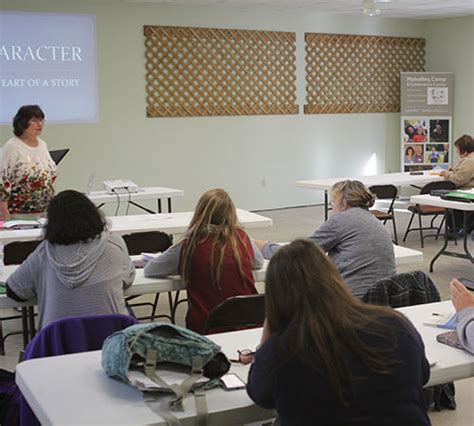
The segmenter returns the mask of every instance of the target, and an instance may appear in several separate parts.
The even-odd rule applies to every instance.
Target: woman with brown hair
[[[321,249],[308,240],[297,240],[279,250],[273,257],[267,270],[265,299],[266,317],[262,341],[249,374],[247,389],[249,396],[260,406],[276,409],[281,425],[403,425],[430,425],[424,406],[422,388],[429,378],[429,365],[426,359],[422,340],[412,325],[403,315],[389,308],[365,304],[352,296],[334,265]]]
[[[3,220],[27,218],[44,214],[55,191],[54,186],[57,175],[57,168],[49,153],[46,143],[39,136],[43,133],[45,122],[45,114],[38,105],[25,105],[20,108],[13,119],[13,137],[7,141],[0,151],[0,218]]]
[[[163,277],[170,275],[181,274],[187,289],[189,308],[186,320],[186,326],[196,332],[203,333],[210,310],[231,296],[257,294],[251,270],[263,267],[263,257],[239,223],[235,207],[228,193],[221,189],[212,189],[203,194],[198,202],[195,212],[183,241],[173,246],[145,266],[144,276]]]
[[[452,168],[440,172],[439,174],[455,184],[457,188],[465,190],[470,189],[474,189],[474,139],[468,135],[463,135],[457,139],[454,143],[457,153],[460,157],[460,161]],[[457,228],[453,231],[457,232],[463,228],[464,213],[459,210],[453,210],[455,226]],[[468,234],[474,230],[474,214],[467,211],[466,228]]]
[[[443,170],[439,174],[455,184],[458,189],[470,189],[474,188],[474,139],[468,135],[463,135],[457,139],[454,143],[457,153],[460,157],[460,160],[455,167],[448,170]]]
[[[393,244],[388,232],[380,222],[368,209],[373,206],[375,197],[361,182],[348,180],[335,183],[331,190],[332,216],[317,229],[316,229],[309,239],[321,247],[332,258],[352,293],[358,297],[362,297],[371,286],[375,284],[378,280],[392,276],[396,273]],[[270,259],[273,254],[280,248],[279,244],[261,241],[256,241],[257,245],[261,248],[264,258]]]

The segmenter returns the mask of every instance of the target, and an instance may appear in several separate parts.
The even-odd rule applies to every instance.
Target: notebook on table
[[[453,201],[458,201],[470,203],[474,203],[474,192],[460,191],[453,191],[442,195],[441,196],[442,199]]]

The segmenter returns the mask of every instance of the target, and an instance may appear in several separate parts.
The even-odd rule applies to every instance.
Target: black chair
[[[265,317],[264,294],[257,294],[255,295],[246,295],[230,297],[217,306],[210,312],[205,328],[205,334],[208,334],[214,330],[224,331],[228,331],[239,328],[247,328],[260,327],[264,324]]]
[[[362,298],[364,302],[377,305],[389,306],[395,308],[437,302],[441,301],[439,292],[434,283],[428,275],[421,271],[413,271],[415,272],[400,273],[388,278],[377,281],[375,285],[369,289]],[[439,411],[443,408],[448,408],[454,410],[456,406],[454,395],[455,390],[453,381],[448,383],[434,386],[423,389],[426,404],[428,409],[431,404],[434,404],[434,408]]]
[[[172,237],[164,232],[158,231],[150,231],[148,232],[141,232],[124,235],[123,238],[127,246],[130,255],[138,255],[144,252],[148,252],[153,253],[166,251],[172,244]],[[132,309],[141,306],[151,306],[151,315],[137,318],[137,319],[154,321],[154,319],[160,317],[167,318],[174,322],[174,307],[171,293],[168,293],[171,315],[161,315],[157,316],[156,313],[160,293],[156,293],[155,298],[153,303],[149,302],[129,303],[131,301],[142,296],[130,296],[126,298],[128,306]]]
[[[376,185],[369,187],[369,191],[375,195],[377,199],[386,199],[390,200],[390,204],[387,211],[383,211],[376,209],[369,210],[377,219],[383,221],[384,226],[388,221],[392,221],[393,226],[394,238],[394,243],[398,245],[398,241],[395,218],[394,211],[394,204],[396,199],[398,195],[398,190],[394,185],[388,184],[390,185]]]
[[[24,242],[15,242],[9,243],[4,246],[4,265],[19,265],[37,248],[41,241],[26,241]]]
[[[127,246],[128,251],[130,255],[139,255],[143,252],[162,252],[167,250],[172,244],[172,239],[170,235],[160,231],[151,231],[149,232],[141,232],[124,235],[122,236]]]
[[[421,243],[421,247],[424,248],[424,238],[434,236],[438,238],[444,223],[446,210],[445,208],[433,206],[416,204],[408,207],[408,210],[412,212],[403,240],[404,243],[410,231],[419,231]],[[435,182],[430,182],[421,188],[420,194],[430,194],[431,191],[436,190],[450,190],[455,188],[455,185],[449,181],[437,181]],[[431,215],[432,217],[429,227],[423,227],[422,222],[422,217],[426,217]],[[434,221],[439,215],[443,215],[443,218],[438,227],[434,226]],[[418,222],[419,226],[416,228],[410,228],[416,214],[418,217]],[[437,230],[436,234],[423,235],[423,232],[428,230]],[[454,226],[454,219],[451,215],[451,219]]]
[[[386,306],[390,306],[394,308],[437,302],[441,300],[439,292],[434,283],[428,275],[422,271],[415,271],[413,272],[399,273],[391,277],[382,279],[376,282],[363,296],[362,300],[367,303]]]
[[[9,243],[4,246],[4,265],[19,265],[34,251],[41,242],[42,241],[28,241],[26,242],[15,242]],[[8,316],[0,317],[0,355],[5,355],[5,341],[8,336],[22,333],[22,331],[14,331],[3,335],[3,321],[19,319],[22,319],[22,315],[10,315]]]

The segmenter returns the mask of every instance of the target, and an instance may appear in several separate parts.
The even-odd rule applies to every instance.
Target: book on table
[[[442,200],[443,199],[453,201],[458,201],[470,203],[474,203],[474,191],[454,191],[441,195]]]

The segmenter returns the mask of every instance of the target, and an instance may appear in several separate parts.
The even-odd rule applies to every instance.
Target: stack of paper
[[[43,227],[46,222],[46,220],[42,218],[38,218],[40,219],[17,220],[11,220],[5,221],[3,222],[1,227],[5,229],[27,229],[38,228]]]

